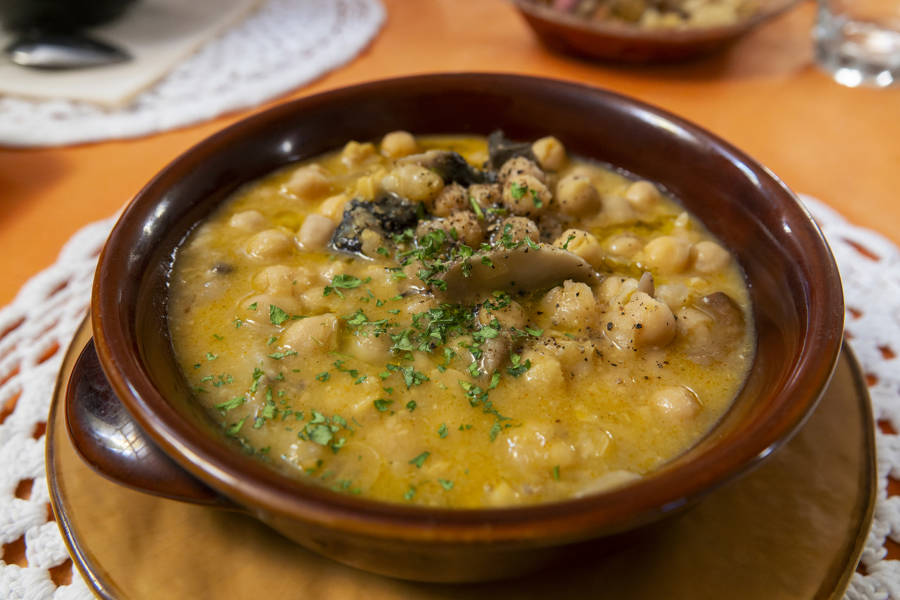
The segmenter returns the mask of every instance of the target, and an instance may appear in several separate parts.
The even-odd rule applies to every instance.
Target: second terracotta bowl
[[[70,428],[83,455],[101,470],[127,484],[177,498],[231,506],[247,512],[310,549],[350,565],[402,578],[435,581],[474,581],[514,575],[555,559],[579,544],[628,531],[675,512],[758,463],[792,435],[810,413],[827,384],[840,348],[843,319],[842,294],[836,266],[819,230],[791,192],[772,173],[724,141],[675,116],[613,93],[565,82],[509,75],[458,74],[420,76],[375,82],[308,97],[261,112],[205,140],[172,162],[133,199],[114,229],[101,256],[94,289],[92,315],[97,357],[108,384],[86,386],[93,355],[86,355],[69,391]],[[498,127],[518,140],[557,135],[573,154],[604,161],[664,185],[732,249],[747,276],[758,333],[758,350],[747,382],[728,413],[704,439],[663,468],[627,487],[583,498],[529,507],[474,510],[447,510],[377,502],[334,492],[287,477],[233,449],[195,403],[173,356],[166,318],[166,281],[174,250],[187,232],[239,186],[287,164],[342,146],[348,139],[370,140],[396,129],[425,133],[488,133]],[[104,395],[114,393],[136,424],[131,439],[149,438],[145,456],[162,456],[158,464],[147,460],[120,469],[103,458],[101,435],[87,435],[77,418],[79,407]],[[150,467],[168,469],[167,478],[148,471]],[[115,419],[103,408],[99,421]]]

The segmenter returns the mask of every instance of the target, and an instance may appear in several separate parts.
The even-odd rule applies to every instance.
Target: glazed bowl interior
[[[138,194],[115,228],[102,255],[94,290],[93,323],[100,362],[116,393],[144,430],[185,469],[228,497],[251,509],[369,534],[442,542],[465,539],[550,544],[620,531],[654,519],[697,498],[756,463],[789,437],[808,415],[828,381],[839,351],[843,319],[841,289],[833,259],[813,222],[788,189],[768,171],[721,140],[673,116],[612,93],[569,83],[509,75],[462,74],[409,77],[346,88],[280,105],[241,122],[199,144],[174,161]],[[430,509],[369,501],[291,479],[236,451],[194,403],[174,358],[166,319],[166,279],[175,249],[190,229],[238,187],[284,165],[340,147],[348,140],[374,140],[390,130],[404,129],[417,133],[488,133],[500,127],[513,139],[534,139],[551,133],[563,141],[570,153],[607,162],[664,185],[732,249],[747,276],[758,334],[758,348],[748,381],[725,417],[701,442],[657,472],[628,487],[576,500],[521,508],[469,510]]]

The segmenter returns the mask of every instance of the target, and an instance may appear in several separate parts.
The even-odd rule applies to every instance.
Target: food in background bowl
[[[708,27],[731,25],[752,16],[759,11],[757,0],[539,0],[539,3],[549,6],[561,12],[568,13],[590,21],[607,21],[627,23],[643,28],[675,28]]]
[[[512,143],[501,136],[422,136],[397,130],[376,144],[355,142],[243,186],[189,236],[177,253],[170,282],[169,321],[175,353],[197,401],[244,450],[294,476],[344,492],[383,500],[459,508],[527,504],[581,496],[636,480],[690,447],[722,416],[739,390],[753,357],[754,339],[748,290],[736,261],[697,220],[654,185],[607,166],[568,157],[562,143],[552,136],[531,143]]]

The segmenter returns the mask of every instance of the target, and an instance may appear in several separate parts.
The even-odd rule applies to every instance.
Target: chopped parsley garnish
[[[237,396],[229,400],[215,405],[216,408],[221,411],[226,412],[232,409],[236,408],[244,403],[246,399],[242,396]]]
[[[406,405],[406,407],[409,412],[413,412],[417,407],[417,403],[413,400],[410,400]]]
[[[268,357],[276,360],[280,360],[284,358],[297,355],[297,351],[289,350],[287,351],[281,351],[273,353],[267,355]]]
[[[345,289],[354,289],[371,281],[371,277],[367,277],[366,279],[361,279],[355,276],[347,274],[339,274],[334,276],[330,285],[325,287],[322,295],[327,296],[334,293],[340,297],[344,297],[340,290]]]
[[[327,371],[323,371],[315,376],[315,379],[321,382],[329,381],[330,377],[330,373]]]
[[[442,479],[438,479],[439,484],[443,487],[444,490],[448,491],[452,490],[454,486],[454,482],[452,480],[448,480]]]
[[[555,465],[552,470],[552,476],[554,480],[559,481],[560,477],[560,467],[559,465]]]
[[[484,214],[481,208],[473,196],[469,196],[469,201],[476,215],[479,220],[484,220]]]
[[[409,461],[409,464],[415,465],[417,468],[421,468],[426,460],[430,455],[430,451],[425,451]]]
[[[502,429],[500,422],[495,422],[491,428],[489,432],[489,437],[491,442],[495,441],[496,438]]]
[[[380,398],[373,401],[374,407],[380,412],[384,412],[388,410],[393,401],[386,399]]]
[[[513,353],[510,357],[510,366],[506,368],[506,372],[513,377],[517,377],[531,368],[531,363],[530,359],[527,359],[523,362],[520,355]]]
[[[217,355],[210,352],[207,352],[205,356],[207,361],[211,361],[217,359],[218,357]]]
[[[416,489],[415,486],[410,485],[408,489],[404,494],[404,499],[408,501],[411,501],[414,497],[416,493]]]
[[[273,325],[280,326],[291,317],[284,310],[279,307],[275,305],[270,305],[269,310],[269,316],[270,320]]]
[[[258,302],[254,302],[248,306],[248,308],[249,310],[256,311],[258,307]]]
[[[448,433],[448,429],[445,423],[442,423],[439,427],[437,431],[439,437],[443,439],[447,437]]]
[[[525,194],[529,188],[526,186],[515,181],[510,187],[510,193],[513,199],[520,200]]]
[[[241,429],[243,425],[246,420],[246,416],[244,418],[228,427],[226,431],[227,435],[231,436],[235,436]]]

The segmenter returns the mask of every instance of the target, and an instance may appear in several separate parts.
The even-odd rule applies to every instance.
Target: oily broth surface
[[[230,438],[282,472],[339,490],[382,500],[462,508],[543,502],[576,496],[618,484],[651,471],[691,447],[721,417],[740,388],[752,359],[754,337],[745,282],[734,261],[716,272],[700,274],[690,267],[675,274],[654,273],[656,288],[671,304],[685,304],[703,295],[724,291],[741,310],[747,322],[730,352],[711,361],[689,356],[690,335],[680,333],[665,347],[636,348],[617,344],[605,319],[591,329],[554,324],[541,300],[544,291],[519,300],[528,316],[528,332],[520,332],[520,365],[530,360],[530,368],[513,376],[506,361],[489,396],[491,411],[481,402],[474,406],[464,386],[490,387],[491,379],[470,375],[471,356],[457,342],[473,341],[471,334],[446,344],[457,354],[450,359],[442,352],[372,352],[373,328],[354,328],[352,318],[361,308],[368,322],[397,323],[381,339],[412,324],[413,315],[423,311],[423,292],[404,295],[411,282],[392,276],[393,256],[367,260],[322,250],[306,251],[293,244],[277,256],[255,257],[246,249],[256,230],[231,226],[233,217],[254,209],[264,216],[263,229],[279,229],[293,239],[307,216],[324,211],[335,194],[371,200],[393,161],[376,154],[350,167],[336,151],[271,174],[240,189],[191,234],[177,253],[170,284],[169,324],[175,353],[196,398]],[[671,199],[663,198],[649,210],[637,211],[622,198],[632,179],[601,165],[570,159],[555,178],[577,171],[588,176],[605,201],[601,213],[576,223],[605,244],[624,232],[635,232],[642,242],[673,233],[694,243],[714,238]],[[336,347],[296,352],[284,342],[286,327],[325,312],[338,316]],[[482,165],[488,156],[484,137],[435,136],[416,138],[420,149],[439,148],[456,150],[473,165]],[[301,199],[287,188],[296,170],[314,162],[329,172],[330,190],[313,200]],[[686,416],[660,407],[659,391],[683,386],[696,394],[695,412]],[[641,276],[640,253],[631,259],[609,256],[601,269],[611,281]],[[275,264],[291,267],[289,280],[260,273]],[[335,277],[350,275],[362,282],[356,287],[334,288]]]

